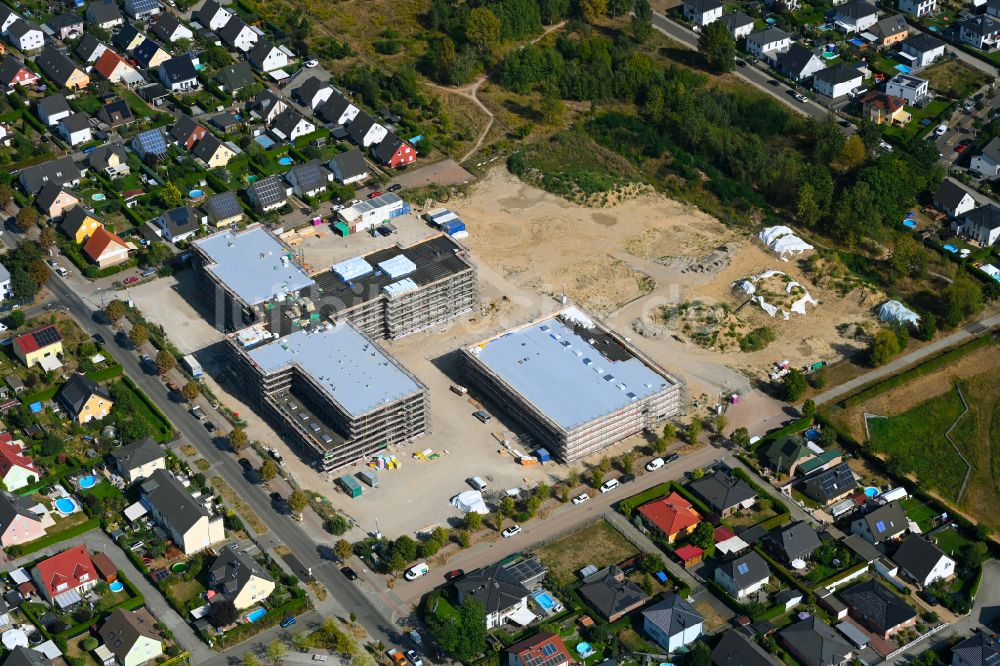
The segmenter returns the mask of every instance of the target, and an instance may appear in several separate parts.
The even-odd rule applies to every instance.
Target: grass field
[[[227,505],[238,513],[244,522],[258,535],[262,535],[268,531],[268,527],[240,496],[231,488],[225,480],[218,476],[211,477],[211,483],[214,489],[217,490]]]
[[[965,538],[954,527],[935,533],[934,538],[939,548],[947,554],[952,555],[958,554],[965,546],[972,542]]]
[[[909,519],[918,524],[922,532],[927,533],[932,527],[932,520],[936,513],[935,511],[915,498],[911,497],[901,501],[901,505]]]
[[[636,554],[638,550],[629,542],[608,522],[602,520],[566,537],[540,548],[535,553],[547,567],[551,576],[565,585],[574,580],[579,569],[591,564],[600,568],[620,562]]]
[[[921,73],[921,77],[929,80],[930,86],[939,92],[957,100],[961,100],[971,94],[989,79],[986,74],[959,60],[955,60],[927,68]]]

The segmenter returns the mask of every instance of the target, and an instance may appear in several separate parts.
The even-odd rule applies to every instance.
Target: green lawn
[[[936,120],[950,108],[952,102],[942,99],[936,99],[921,109],[906,105],[905,110],[912,115],[911,121],[904,127],[893,126],[884,128],[884,134],[899,141],[908,142],[920,135],[928,132],[934,128]],[[925,126],[919,122],[924,119],[932,119],[931,123]]]
[[[901,501],[901,505],[908,518],[918,524],[922,532],[928,532],[932,527],[932,520],[938,513],[912,496]]]
[[[105,480],[92,488],[81,492],[85,494],[93,495],[101,499],[106,499],[122,495],[122,493],[111,483]]]
[[[939,548],[945,553],[953,556],[960,552],[964,547],[972,542],[964,537],[955,528],[949,528],[933,534],[933,536]]]

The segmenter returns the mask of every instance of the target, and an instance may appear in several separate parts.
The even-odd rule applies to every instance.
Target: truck
[[[193,378],[201,377],[204,373],[200,364],[194,356],[189,354],[182,357],[182,366],[190,373]]]
[[[404,575],[405,579],[409,581],[412,581],[428,573],[429,571],[429,567],[426,562],[421,562],[410,568]]]
[[[353,498],[360,497],[362,493],[362,486],[353,476],[345,475],[338,479],[338,482],[341,487],[348,496]]]

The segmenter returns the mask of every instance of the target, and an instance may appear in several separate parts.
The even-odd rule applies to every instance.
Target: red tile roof
[[[29,354],[49,345],[62,341],[62,337],[57,328],[53,325],[46,325],[25,333],[15,338],[14,342],[21,350],[25,355]],[[40,334],[45,331],[50,329],[55,331],[56,335],[54,340],[48,344],[44,344],[40,341],[45,338]]]
[[[639,507],[640,514],[649,522],[657,527],[664,535],[671,536],[696,525],[700,522],[700,517],[689,502],[677,493],[673,491],[669,496],[650,502]]]
[[[122,247],[127,247],[125,241],[115,234],[102,227],[98,227],[85,244],[83,250],[84,254],[93,261],[97,262],[110,244],[116,244]]]
[[[680,547],[674,551],[676,556],[685,562],[693,560],[703,555],[704,550],[699,547],[690,544]]]
[[[727,540],[736,536],[735,532],[724,526],[719,526],[714,531],[714,540],[717,544]]]
[[[872,91],[862,98],[861,103],[864,106],[874,106],[881,109],[886,113],[891,115],[905,106],[906,100],[902,98],[890,95],[877,91]]]
[[[522,664],[527,664],[531,658],[537,659],[539,663],[562,663],[567,664],[573,661],[560,636],[550,632],[542,632],[513,645],[508,648],[509,653],[517,656]],[[564,658],[563,662],[554,661],[556,653]],[[543,651],[546,646],[553,646],[546,651]]]
[[[105,49],[94,65],[94,69],[106,79],[110,79],[119,63],[126,62],[122,57],[110,49]]]
[[[21,446],[13,441],[10,433],[4,433],[0,438],[0,477],[5,477],[12,467],[20,467],[30,471],[38,476],[38,471],[31,457],[23,453]]]
[[[38,577],[45,587],[49,597],[54,597],[59,594],[78,587],[82,584],[96,579],[97,573],[84,545],[81,544],[40,562],[36,565]]]

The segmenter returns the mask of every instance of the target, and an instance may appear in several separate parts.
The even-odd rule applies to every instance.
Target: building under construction
[[[682,397],[682,384],[616,334],[575,307],[571,306],[543,318],[462,349],[465,370],[470,382],[521,422],[538,442],[563,462],[570,462],[599,451],[621,440],[645,430],[657,432],[664,422],[679,413]]]
[[[228,336],[236,359],[236,373],[259,408],[309,455],[315,458],[320,471],[329,471],[369,457],[389,446],[403,443],[424,433],[429,421],[426,387],[368,337],[349,322],[333,323],[326,322],[306,327],[279,338],[260,323]]]

